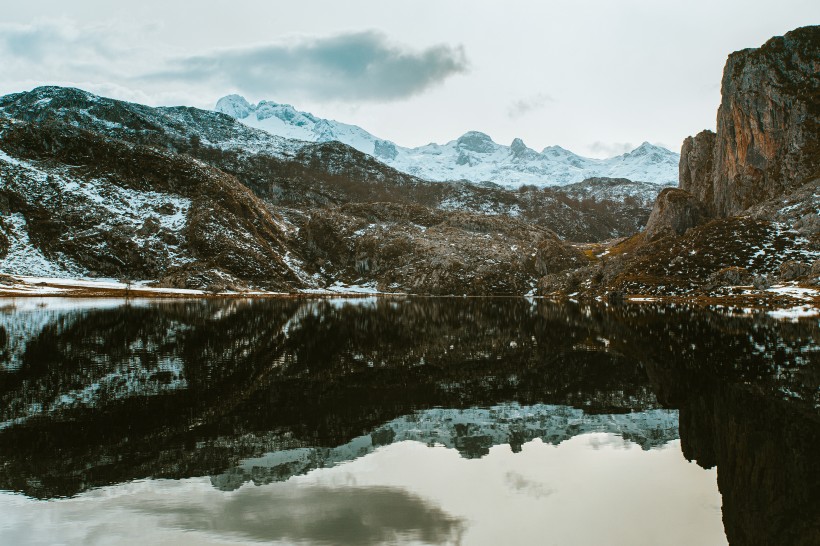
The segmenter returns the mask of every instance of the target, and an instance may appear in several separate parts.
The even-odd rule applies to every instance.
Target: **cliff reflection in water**
[[[509,444],[515,449],[536,437],[553,444],[589,431],[613,432],[648,449],[676,438],[679,418],[683,455],[705,467],[717,465],[727,536],[732,542],[820,543],[820,478],[815,460],[820,448],[820,330],[816,321],[783,324],[765,316],[737,317],[680,307],[624,306],[613,308],[507,299],[382,299],[361,301],[319,300],[144,302],[48,302],[38,307],[32,299],[6,303],[0,316],[0,488],[39,498],[70,496],[93,487],[151,477],[177,478],[208,475],[219,489],[232,489],[248,480],[263,484],[368,453],[378,446],[404,439],[448,445],[467,457],[482,457],[492,445]]]

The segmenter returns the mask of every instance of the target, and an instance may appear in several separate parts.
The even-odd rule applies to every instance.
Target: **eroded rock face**
[[[699,225],[708,219],[709,215],[706,209],[699,199],[687,191],[675,188],[667,188],[659,195],[649,219],[645,232],[647,239],[652,240],[669,235],[682,235],[690,228]]]
[[[796,188],[820,171],[820,76],[820,25],[796,29],[781,37],[774,37],[758,49],[748,49],[731,54],[725,66],[722,84],[722,101],[718,111],[715,155],[714,208],[721,217],[735,214],[767,199],[780,195]]]
[[[714,157],[716,133],[705,129],[694,137],[687,137],[683,142],[679,167],[679,183],[680,189],[687,191],[693,195],[709,209],[713,209],[714,193]]]
[[[722,100],[717,117],[717,134],[707,130],[685,140],[682,147],[679,169],[680,188],[690,192],[700,200],[711,214],[720,217],[731,216],[767,200],[793,191],[820,174],[820,101],[817,96],[820,92],[820,25],[801,28],[771,39],[758,49],[746,49],[731,54],[725,65],[722,82]]]

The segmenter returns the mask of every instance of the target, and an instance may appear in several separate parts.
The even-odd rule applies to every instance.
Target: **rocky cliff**
[[[716,212],[723,216],[732,215],[760,202],[795,189],[813,177],[820,175],[820,25],[800,28],[770,40],[760,48],[743,50],[730,55],[725,67],[722,83],[722,101],[718,112],[715,154],[714,205]]]
[[[713,131],[705,130],[694,137],[687,137],[683,142],[679,167],[679,188],[690,193],[699,201],[714,215],[714,194],[713,181],[715,173],[714,168],[714,155],[716,135]]]
[[[684,141],[681,152],[680,169],[680,188],[690,192],[703,202],[714,216],[724,217],[737,214],[756,204],[792,191],[820,174],[820,59],[820,25],[800,28],[769,40],[761,48],[741,50],[730,55],[725,66],[722,82],[722,99],[717,116],[717,132],[705,131]]]
[[[594,266],[576,272],[570,286],[589,287],[591,292],[653,293],[659,295],[725,294],[739,285],[761,291],[776,282],[792,282],[820,286],[820,277],[811,269],[820,259],[820,75],[820,26],[803,27],[771,40],[758,49],[748,49],[730,54],[724,72],[716,132],[706,130],[683,141],[679,166],[680,188],[663,190],[658,197],[644,231],[599,255],[607,257]],[[563,283],[541,282],[545,291],[563,289]]]

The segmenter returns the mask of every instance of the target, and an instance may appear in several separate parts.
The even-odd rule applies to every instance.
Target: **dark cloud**
[[[234,88],[243,93],[265,97],[302,97],[323,100],[328,99],[350,101],[390,101],[412,96],[442,82],[452,75],[465,72],[468,65],[463,47],[438,45],[419,51],[413,51],[390,43],[385,35],[374,31],[367,31],[329,37],[300,40],[292,44],[269,44],[246,48],[220,50],[201,55],[171,60],[163,70],[145,76],[152,79],[171,82],[212,83]]]
[[[517,118],[536,110],[540,109],[550,103],[555,102],[555,99],[549,95],[544,93],[540,93],[530,97],[524,98],[514,101],[509,105],[507,114],[511,118]]]

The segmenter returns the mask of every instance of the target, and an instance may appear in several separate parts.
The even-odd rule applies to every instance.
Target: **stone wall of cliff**
[[[684,140],[681,151],[681,157],[679,165],[679,187],[693,195],[713,215],[715,214],[714,205],[714,179],[715,175],[714,162],[716,135],[713,131],[705,130],[692,137],[688,137]]]
[[[760,202],[793,190],[812,177],[820,175],[820,26],[798,28],[781,37],[772,38],[760,48],[743,50],[730,55],[725,66],[722,84],[722,101],[718,111],[715,153],[714,208],[721,217],[735,214]]]
[[[741,50],[730,55],[725,66],[722,82],[722,98],[717,117],[717,133],[707,130],[683,141],[679,169],[679,187],[702,204],[707,214],[700,219],[732,216],[770,199],[789,193],[820,176],[820,25],[800,28],[769,40],[761,48]],[[692,226],[691,199],[683,199],[681,193],[676,202],[687,206],[656,207],[647,227],[647,233],[658,226]]]

